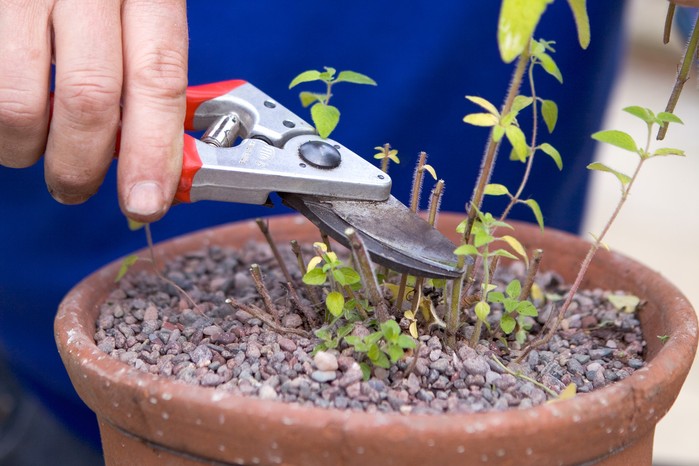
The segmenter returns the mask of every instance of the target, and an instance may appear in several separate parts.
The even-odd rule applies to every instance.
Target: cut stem
[[[362,240],[353,228],[348,228],[344,232],[349,241],[351,251],[369,298],[370,303],[374,306],[376,318],[381,323],[386,322],[389,318],[388,308],[384,300],[374,273],[371,261]]]

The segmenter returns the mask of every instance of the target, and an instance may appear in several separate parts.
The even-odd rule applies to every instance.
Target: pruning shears
[[[453,244],[427,222],[391,195],[391,180],[388,175],[337,141],[321,138],[312,126],[245,80],[232,80],[189,87],[187,91],[187,107],[184,128],[190,131],[205,131],[200,140],[185,133],[182,173],[176,197],[180,201],[214,200],[250,204],[272,204],[269,197],[272,192],[278,193],[283,203],[299,212],[340,243],[347,245],[346,229],[351,227],[360,235],[373,260],[394,270],[433,278],[454,278],[460,275]]]

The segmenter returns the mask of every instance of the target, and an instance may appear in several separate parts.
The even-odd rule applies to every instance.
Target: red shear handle
[[[193,123],[194,115],[199,106],[204,102],[213,100],[226,94],[247,82],[243,80],[229,80],[219,82],[188,87],[186,93],[186,114],[184,124],[185,130],[194,130]]]
[[[198,171],[202,166],[202,162],[198,153],[196,145],[196,139],[188,134],[184,134],[183,155],[182,170],[175,198],[178,201],[187,203],[191,202],[191,191],[194,177]]]

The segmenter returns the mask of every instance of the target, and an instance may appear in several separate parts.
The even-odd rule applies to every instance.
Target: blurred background
[[[674,147],[684,149],[688,157],[672,157],[649,161],[645,166],[617,222],[605,239],[609,247],[630,256],[660,272],[683,291],[695,308],[699,308],[699,285],[697,267],[699,263],[699,156],[699,84],[696,66],[685,86],[675,113],[684,121],[684,126],[671,127],[665,139],[657,147]],[[664,110],[676,76],[677,67],[684,50],[685,42],[675,30],[669,45],[662,44],[662,29],[667,7],[663,1],[631,0],[626,18],[630,39],[621,74],[604,118],[603,129],[618,129],[631,133],[636,138],[646,137],[640,121],[620,110],[629,105],[645,106],[656,112]],[[697,439],[697,425],[699,421],[699,358],[694,364],[684,388],[672,409],[658,425],[655,436],[654,464],[665,466],[699,465],[699,443]],[[598,232],[612,210],[619,194],[618,182],[610,175],[594,174],[590,191],[590,199],[582,232]],[[623,151],[601,146],[596,158],[628,174],[635,161]]]

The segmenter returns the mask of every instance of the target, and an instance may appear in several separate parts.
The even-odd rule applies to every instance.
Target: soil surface
[[[411,413],[470,412],[525,408],[543,403],[554,397],[541,384],[557,394],[570,383],[576,383],[578,393],[588,392],[629,376],[644,365],[642,354],[645,346],[636,314],[617,309],[608,301],[609,291],[587,290],[578,293],[567,317],[550,343],[530,352],[521,365],[512,362],[520,352],[516,341],[484,340],[474,349],[461,342],[455,352],[442,345],[443,334],[438,328],[420,337],[418,347],[388,370],[375,368],[370,380],[363,380],[359,357],[349,348],[340,346],[340,351],[312,353],[319,340],[308,330],[307,321],[317,317],[301,283],[294,286],[298,299],[294,299],[267,245],[251,243],[240,251],[212,248],[184,256],[165,265],[163,273],[172,283],[149,271],[127,273],[101,308],[94,339],[102,351],[144,372],[246,396],[342,409]],[[253,262],[259,264],[275,308],[281,313],[277,325],[260,298],[248,269]],[[567,288],[555,274],[542,273],[536,283],[548,293],[563,295]],[[549,302],[531,322],[535,335],[555,310],[555,302]],[[523,276],[522,266],[513,266],[496,277],[504,283]],[[288,251],[284,260],[293,276],[301,281],[295,258]],[[362,336],[370,330],[358,324],[352,333]],[[491,327],[496,330],[499,311],[493,310]],[[471,322],[463,327],[462,334],[471,335]],[[197,305],[193,305],[176,287],[181,287]],[[491,338],[485,328],[482,338]],[[404,318],[401,327],[408,328]]]

